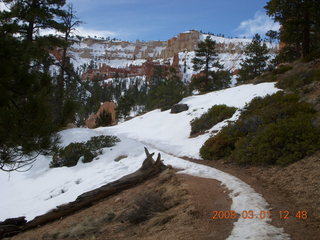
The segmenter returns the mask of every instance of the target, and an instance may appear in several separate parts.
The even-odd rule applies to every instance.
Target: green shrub
[[[262,124],[267,124],[275,122],[280,119],[284,119],[297,116],[301,113],[312,114],[316,113],[316,112],[311,105],[305,102],[300,102],[299,96],[295,94],[286,94],[283,92],[278,92],[274,94],[266,96],[265,98],[258,97],[252,100],[250,104],[245,107],[244,110],[239,119],[240,122],[246,121],[250,118],[254,117],[259,118]]]
[[[190,135],[200,133],[211,128],[218,123],[222,121],[231,117],[235,112],[236,110],[237,109],[233,107],[229,107],[225,105],[216,105],[211,108],[199,118],[195,118],[195,119],[191,121],[191,131]]]
[[[82,158],[82,162],[85,163],[90,162],[96,157],[102,153],[102,148],[115,146],[114,145],[121,140],[114,136],[99,136],[95,137],[92,137],[89,141],[85,142],[77,143],[72,143],[64,148],[60,148],[56,149],[54,153],[53,158],[49,166],[53,168],[56,167],[61,167],[65,166],[70,167],[77,165],[80,158]]]
[[[234,131],[236,126],[232,124],[222,129],[219,134],[214,137],[209,138],[200,149],[200,155],[202,158],[211,160],[215,159],[215,160],[227,157],[231,154],[235,147],[235,143],[237,138],[238,138],[237,133],[236,135]]]
[[[58,149],[53,156],[53,159],[50,165],[50,167],[60,167],[64,166],[71,167],[77,165],[79,158],[83,156],[83,160],[87,160],[88,162],[88,158],[92,157],[93,158],[95,157],[86,147],[84,143],[72,143],[70,144],[64,148]]]
[[[120,142],[119,138],[118,138],[115,136],[102,136],[104,135],[100,136],[91,137],[91,139],[85,143],[88,148],[92,151],[96,151],[102,148],[110,147],[114,146],[117,142]]]
[[[232,159],[241,164],[275,164],[286,165],[297,161],[313,153],[320,148],[320,142],[319,138],[320,134],[320,130],[313,126],[311,120],[310,115],[300,115],[300,116],[293,118],[281,120],[275,123],[270,124],[264,127],[255,134],[249,134],[238,141],[237,140],[235,149],[232,154]]]
[[[254,82],[256,84],[264,82],[275,82],[277,81],[277,77],[275,73],[271,72],[267,72],[257,77]]]
[[[289,164],[298,160],[312,153],[320,147],[320,129],[313,123],[316,116],[316,112],[309,103],[300,102],[297,95],[291,94],[286,95],[282,92],[277,93],[263,98],[256,98],[246,107],[238,120],[222,129],[217,135],[207,140],[200,150],[201,157],[208,160],[223,158],[227,157],[241,164]]]
[[[320,81],[320,70],[318,69],[314,70],[313,68],[313,70],[300,72],[293,75],[289,75],[285,77],[280,78],[277,83],[276,87],[293,91],[299,91],[302,87],[315,81]]]
[[[288,65],[280,65],[280,66],[272,71],[272,73],[277,74],[282,74],[292,69],[292,66]]]

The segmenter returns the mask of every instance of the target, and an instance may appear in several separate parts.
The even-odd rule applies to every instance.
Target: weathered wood
[[[21,232],[27,221],[26,222],[25,217],[20,217],[16,218],[9,218],[2,222],[0,222],[0,239],[4,238],[5,237],[9,237]]]
[[[142,165],[140,169],[133,173],[123,177],[120,179],[113,182],[107,184],[99,188],[85,193],[77,197],[75,201],[59,206],[47,213],[43,215],[37,217],[31,221],[24,225],[24,227],[19,231],[24,231],[40,226],[67,216],[72,214],[78,211],[91,206],[97,202],[105,198],[118,193],[126,189],[128,189],[147,180],[148,179],[155,176],[167,168],[162,162],[160,153],[155,162],[153,158],[154,153],[150,154],[148,150],[145,147],[145,151],[147,156]]]

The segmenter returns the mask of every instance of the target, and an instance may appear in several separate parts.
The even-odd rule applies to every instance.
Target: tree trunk
[[[31,22],[29,22],[27,30],[27,35],[26,39],[28,42],[32,42],[33,40],[34,23],[33,21]]]
[[[311,25],[310,18],[309,8],[307,7],[306,6],[304,11],[303,26],[303,31],[302,48],[302,57],[305,57],[309,55],[310,51],[310,29]]]

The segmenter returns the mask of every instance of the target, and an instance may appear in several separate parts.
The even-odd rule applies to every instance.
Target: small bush
[[[77,143],[72,143],[64,148],[57,148],[53,154],[53,158],[49,166],[53,168],[56,167],[61,167],[65,166],[70,167],[77,165],[80,158],[82,158],[82,162],[85,163],[90,162],[96,157],[102,153],[102,148],[115,146],[114,145],[121,140],[114,136],[98,136],[96,137],[92,137],[89,141],[85,142]]]
[[[89,153],[87,148],[86,148],[84,143],[72,143],[70,144],[64,148],[58,149],[54,155],[53,154],[53,159],[51,162],[50,167],[60,167],[64,166],[71,167],[77,165],[79,158],[83,156],[83,160],[84,159],[86,155],[86,158],[90,158],[93,154],[91,152]]]
[[[195,119],[191,121],[191,131],[190,135],[196,134],[202,132],[211,128],[218,123],[222,121],[231,117],[235,113],[236,109],[237,108],[231,107],[229,107],[225,105],[215,105],[199,118],[195,118]]]
[[[119,138],[118,138],[115,136],[96,136],[94,137],[93,137],[88,141],[85,143],[88,148],[93,151],[96,151],[102,148],[110,147],[114,146],[117,142],[120,142]]]
[[[111,126],[112,124],[112,117],[111,113],[105,110],[103,110],[97,118],[95,122],[96,127],[102,127]]]
[[[283,77],[279,79],[277,84],[275,85],[279,88],[286,89],[293,91],[299,91],[302,87],[311,83],[315,81],[320,81],[320,71],[318,68],[317,70],[313,70],[296,73],[293,75],[289,75],[285,77]]]
[[[282,120],[278,122],[270,124],[263,128],[255,134],[250,134],[236,142],[235,150],[232,154],[232,159],[241,164],[275,164],[286,165],[297,161],[313,153],[320,148],[320,142],[319,138],[320,134],[320,130],[316,128],[312,125],[310,117],[305,115],[302,115],[298,117]]]
[[[316,116],[316,112],[309,103],[300,102],[298,96],[293,94],[286,95],[282,91],[275,94],[262,98],[256,98],[246,107],[238,120],[224,128],[215,136],[207,140],[200,150],[200,154],[202,158],[211,160],[228,157],[240,164],[278,164],[285,165],[296,161],[312,153],[320,147],[320,129],[314,124]]]
[[[234,147],[237,137],[237,136],[233,131],[234,129],[235,128],[231,127],[235,125],[230,125],[227,127],[223,128],[219,134],[214,137],[209,138],[200,149],[200,155],[202,158],[211,160],[216,159],[220,159],[229,156],[232,152],[234,150],[235,146]]]
[[[239,123],[242,123],[253,117],[259,118],[262,124],[267,124],[275,122],[280,119],[284,119],[297,116],[301,113],[312,114],[316,113],[316,112],[311,105],[305,102],[300,102],[299,96],[295,94],[286,94],[283,92],[278,92],[274,94],[266,96],[265,98],[258,97],[252,100],[250,104],[245,107],[243,113],[239,119]]]
[[[133,224],[137,224],[147,220],[153,217],[156,213],[165,211],[168,208],[164,205],[164,201],[162,198],[160,193],[158,192],[150,192],[143,195],[136,199],[135,203],[136,207],[137,208],[130,212],[127,216],[128,221]]]
[[[292,66],[288,65],[280,65],[280,66],[272,71],[272,73],[276,74],[279,75],[277,74],[282,74],[292,69]]]

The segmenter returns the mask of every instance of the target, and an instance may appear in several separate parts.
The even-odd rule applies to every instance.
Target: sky
[[[270,29],[276,30],[280,27],[273,20],[266,16],[264,8],[267,0],[67,0],[67,3],[72,3],[77,13],[77,16],[84,22],[78,29],[76,34],[86,36],[94,36],[115,38],[132,41],[139,40],[149,41],[150,40],[167,40],[182,32],[193,29],[216,34],[223,34],[227,37],[251,37],[256,33],[263,34]]]

